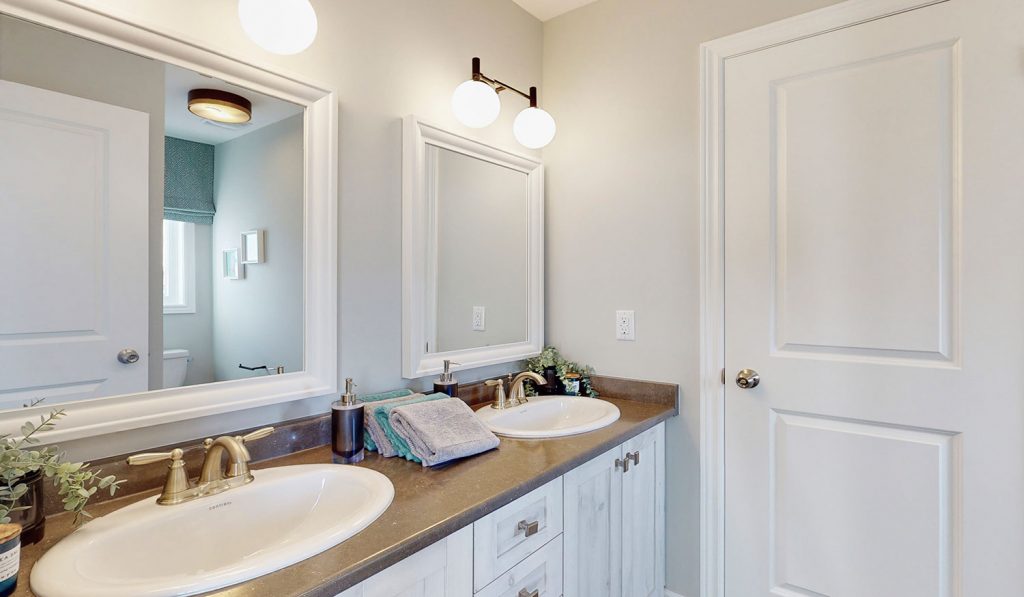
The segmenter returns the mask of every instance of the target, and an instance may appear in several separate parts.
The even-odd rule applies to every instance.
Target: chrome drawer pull
[[[625,474],[629,469],[630,459],[631,457],[628,453],[625,459],[615,459],[615,469],[621,468]]]
[[[517,526],[517,530],[516,535],[520,531],[524,532],[526,537],[529,537],[535,534],[539,531],[539,521],[534,521],[528,522],[525,520],[520,520]]]
[[[632,459],[634,465],[640,465],[640,452],[636,451],[631,453],[627,451],[625,458],[627,461]]]
[[[539,589],[529,592],[525,588],[520,590],[517,597],[540,597]]]

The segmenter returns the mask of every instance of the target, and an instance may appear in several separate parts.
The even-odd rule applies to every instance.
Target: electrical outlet
[[[616,313],[616,340],[635,341],[635,315],[633,310],[618,310]]]
[[[485,306],[473,306],[472,329],[474,331],[486,331],[485,322]]]

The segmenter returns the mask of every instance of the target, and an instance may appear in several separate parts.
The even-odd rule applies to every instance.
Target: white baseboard
[[[674,592],[667,589],[665,589],[664,593],[664,597],[685,597],[682,595]]]

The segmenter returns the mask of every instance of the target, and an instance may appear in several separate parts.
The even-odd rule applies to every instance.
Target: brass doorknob
[[[737,375],[735,381],[737,386],[742,389],[751,389],[759,385],[760,377],[756,370],[748,369],[742,369]]]

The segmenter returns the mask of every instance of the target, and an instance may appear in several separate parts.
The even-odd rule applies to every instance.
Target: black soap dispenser
[[[337,464],[353,464],[362,461],[364,457],[364,405],[359,403],[356,395],[353,390],[355,386],[352,378],[347,378],[345,382],[345,392],[339,401],[332,403],[332,441],[333,461]]]
[[[442,374],[433,384],[433,389],[434,393],[444,393],[451,397],[458,397],[459,388],[458,383],[455,379],[451,371],[451,365],[460,365],[450,360],[443,360],[444,366]]]

